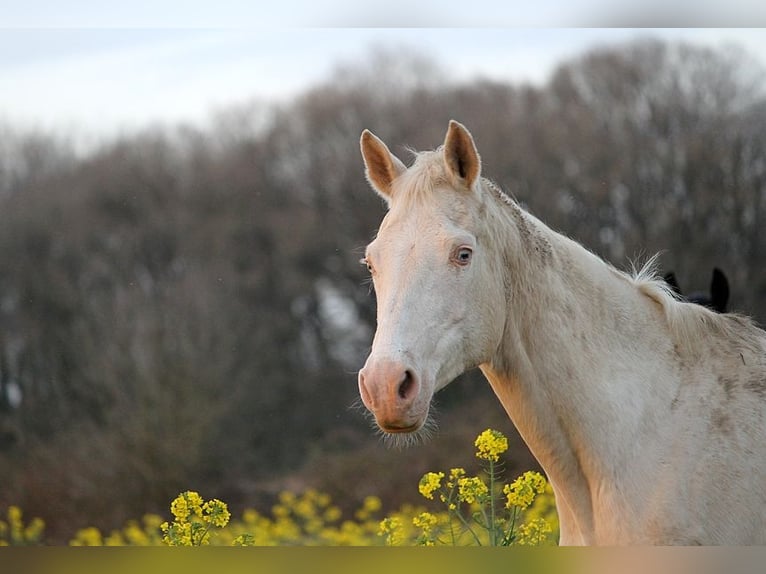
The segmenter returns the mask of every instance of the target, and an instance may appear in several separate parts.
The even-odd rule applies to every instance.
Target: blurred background
[[[0,508],[13,503],[46,520],[48,536],[65,542],[75,529],[93,524],[107,530],[150,511],[163,513],[178,491],[190,489],[228,501],[234,512],[246,506],[268,509],[281,489],[320,488],[351,509],[366,495],[378,494],[387,508],[418,499],[417,481],[425,471],[470,464],[475,435],[490,426],[513,437],[509,473],[536,466],[479,373],[468,373],[437,396],[439,432],[428,443],[402,451],[386,449],[357,404],[356,370],[362,365],[374,331],[374,299],[358,261],[385,211],[365,181],[357,140],[363,128],[374,130],[406,162],[407,148],[430,149],[442,143],[449,118],[460,120],[472,131],[483,158],[483,172],[543,220],[624,269],[661,250],[663,271],[674,271],[683,291],[707,291],[714,265],[725,271],[731,286],[731,309],[766,320],[766,75],[766,36],[760,30],[357,28],[266,27],[254,29],[50,28],[0,30]]]

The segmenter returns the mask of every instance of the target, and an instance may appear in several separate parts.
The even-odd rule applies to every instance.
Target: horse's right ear
[[[405,171],[406,167],[397,157],[393,155],[382,141],[369,131],[365,129],[361,134],[360,145],[365,167],[366,176],[369,182],[376,192],[390,204],[392,194],[392,182]]]

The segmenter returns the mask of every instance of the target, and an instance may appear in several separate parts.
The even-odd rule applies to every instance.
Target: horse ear
[[[729,286],[728,281],[724,273],[719,268],[714,268],[711,284],[711,303],[716,311],[722,313],[726,312],[727,305],[729,297]]]
[[[481,161],[472,137],[468,130],[461,123],[451,119],[444,144],[444,157],[446,165],[450,173],[470,189],[479,177],[481,170]]]
[[[365,129],[361,134],[360,145],[365,167],[365,173],[368,180],[375,191],[389,203],[392,195],[392,182],[406,170],[404,164],[390,152],[385,143],[369,131]]]
[[[681,290],[675,275],[672,271],[667,273],[664,277],[664,279],[667,284],[672,290],[672,291],[678,295],[682,295]]]

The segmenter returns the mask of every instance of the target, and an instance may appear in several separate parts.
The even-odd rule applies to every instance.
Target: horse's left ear
[[[726,312],[729,295],[729,283],[724,273],[719,268],[714,268],[711,284],[711,303],[716,311],[720,313],[724,313]]]
[[[481,168],[481,161],[471,134],[464,126],[455,120],[451,119],[444,144],[444,157],[447,168],[452,175],[470,189],[480,176]]]

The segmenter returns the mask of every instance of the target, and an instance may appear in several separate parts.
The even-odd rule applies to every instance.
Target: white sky
[[[214,111],[255,100],[269,101],[288,97],[328,77],[338,63],[364,62],[373,47],[403,47],[428,56],[462,81],[484,76],[500,80],[543,82],[558,62],[576,56],[592,45],[619,42],[646,35],[717,45],[737,43],[766,64],[766,31],[759,29],[652,29],[554,28],[371,28],[325,27],[314,2],[281,2],[282,10],[302,4],[315,7],[290,23],[279,20],[285,13],[243,20],[249,27],[198,17],[193,9],[194,2],[167,1],[156,5],[166,7],[168,17],[159,7],[152,14],[153,21],[130,17],[128,8],[95,15],[85,9],[83,1],[72,1],[69,10],[57,16],[43,10],[42,0],[27,0],[12,26],[0,29],[0,121],[16,127],[71,132],[100,139],[155,123],[204,123]],[[344,13],[341,23],[358,24],[372,19],[402,25],[398,19],[371,13]],[[186,14],[178,26],[168,27],[179,14]],[[328,24],[338,24],[338,18],[325,17]],[[198,27],[205,21],[217,27]],[[542,7],[550,6],[548,0],[540,1]]]

